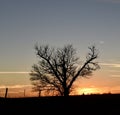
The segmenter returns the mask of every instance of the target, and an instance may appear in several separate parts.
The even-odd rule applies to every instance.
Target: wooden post
[[[24,98],[25,96],[25,88],[24,90]]]
[[[8,90],[8,88],[6,88],[5,94],[5,98],[7,98]]]

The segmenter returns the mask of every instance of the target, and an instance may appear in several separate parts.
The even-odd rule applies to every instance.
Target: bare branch
[[[30,80],[33,82],[34,88],[36,90],[44,90],[49,91],[56,92],[63,96],[68,96],[72,90],[73,83],[74,83],[79,76],[84,77],[86,77],[92,75],[93,71],[94,71],[100,68],[97,62],[93,61],[98,58],[98,53],[95,46],[88,47],[89,51],[86,57],[85,63],[78,69],[78,59],[80,59],[76,57],[76,50],[72,47],[74,46],[67,44],[69,45],[66,45],[62,48],[56,48],[58,49],[50,48],[49,45],[41,45],[39,48],[37,44],[35,47],[37,57],[38,55],[39,60],[38,64],[34,64],[32,67],[32,70],[30,74],[31,76]]]

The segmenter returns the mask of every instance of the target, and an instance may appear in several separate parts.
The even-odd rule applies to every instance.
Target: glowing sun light
[[[78,93],[81,94],[95,94],[99,92],[98,89],[94,88],[81,88],[83,89],[78,89]]]

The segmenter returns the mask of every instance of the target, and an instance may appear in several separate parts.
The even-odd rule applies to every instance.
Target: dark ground
[[[120,115],[120,94],[105,94],[103,95],[84,95],[78,96],[62,97],[56,96],[58,97],[44,97],[36,98],[38,97],[26,98],[0,98],[0,115],[4,115],[19,114],[25,115],[23,114],[31,114],[35,115],[35,114],[39,115],[43,115],[47,114],[51,115]]]

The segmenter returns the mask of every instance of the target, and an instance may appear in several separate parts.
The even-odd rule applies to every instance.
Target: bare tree
[[[69,96],[70,93],[74,82],[80,77],[86,77],[92,75],[93,71],[94,71],[100,68],[97,62],[95,62],[95,59],[98,58],[98,51],[97,51],[95,46],[88,47],[89,51],[86,57],[86,58],[85,62],[81,65],[78,63],[79,59],[76,55],[76,51],[71,44],[67,44],[69,45],[66,45],[62,48],[52,48],[48,46],[50,45],[40,45],[42,46],[35,45],[36,55],[37,55],[39,59],[38,63],[33,65],[32,67],[31,74],[30,72],[31,77],[30,80],[35,83],[33,84],[36,88],[35,89],[43,91],[43,90],[50,91],[54,91],[55,94],[63,96]]]

